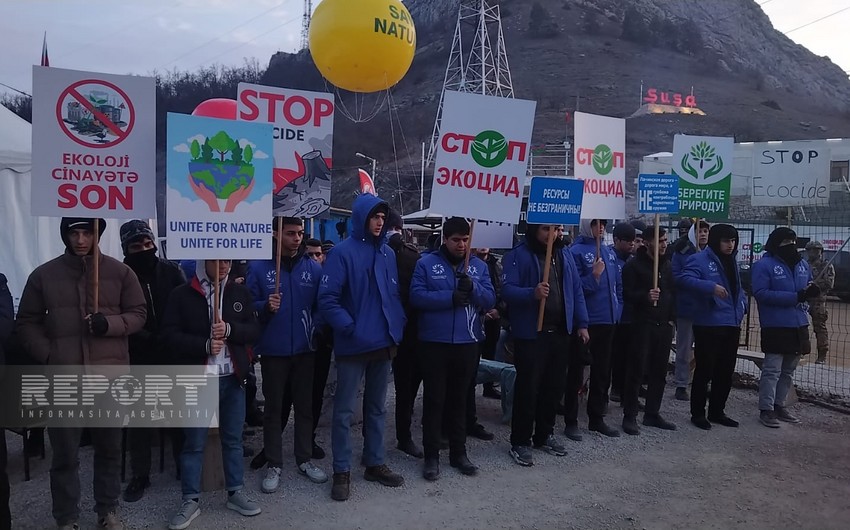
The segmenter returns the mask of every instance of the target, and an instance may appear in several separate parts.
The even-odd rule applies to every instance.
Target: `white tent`
[[[0,104],[0,273],[6,274],[16,308],[29,274],[39,265],[61,254],[64,250],[59,231],[60,218],[32,217],[30,213],[32,152],[31,148],[32,132],[31,125]],[[100,246],[103,253],[123,260],[119,237],[120,221],[107,220],[107,228]]]

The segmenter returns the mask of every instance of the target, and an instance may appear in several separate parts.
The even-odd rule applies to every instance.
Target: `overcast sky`
[[[303,0],[0,0],[0,33],[3,49],[0,55],[0,82],[31,93],[31,64],[39,64],[43,34],[46,29],[50,66],[119,74],[129,73],[142,74],[175,69],[193,71],[212,64],[241,65],[248,58],[256,58],[264,69],[271,55],[278,51],[294,51],[299,47]],[[778,30],[789,31],[845,8],[849,9],[789,33],[790,37],[819,55],[826,55],[846,71],[850,71],[850,48],[846,40],[847,27],[850,22],[850,0],[758,0]]]

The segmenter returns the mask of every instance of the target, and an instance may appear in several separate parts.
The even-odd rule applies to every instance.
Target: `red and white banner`
[[[368,193],[377,196],[377,192],[372,178],[369,173],[362,169],[359,169],[360,189],[361,193]]]
[[[32,202],[31,213],[35,216],[74,216],[120,218],[155,218],[156,168],[155,136],[156,132],[155,82],[153,78],[84,72],[49,67],[33,66],[32,150],[33,154]]]

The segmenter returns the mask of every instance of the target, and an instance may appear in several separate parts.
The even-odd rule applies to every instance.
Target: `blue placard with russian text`
[[[638,178],[638,212],[644,214],[676,214],[679,210],[679,179],[678,175],[654,174],[640,174]]]
[[[580,221],[584,185],[583,181],[564,177],[533,177],[531,181],[527,212],[527,222],[531,224],[556,225],[577,225]]]

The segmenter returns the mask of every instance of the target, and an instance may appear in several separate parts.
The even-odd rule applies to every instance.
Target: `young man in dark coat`
[[[675,319],[675,291],[671,266],[665,255],[667,244],[666,230],[659,226],[650,226],[644,231],[645,245],[623,268],[623,296],[632,316],[632,328],[633,346],[628,360],[622,401],[624,410],[623,431],[633,436],[641,433],[637,421],[639,389],[645,372],[648,380],[648,387],[643,424],[667,430],[675,430],[676,426],[662,418],[659,412],[666,381],[667,367],[673,334],[673,323]],[[654,250],[656,229],[658,233],[658,287],[654,288]]]
[[[251,361],[250,347],[258,338],[260,329],[253,310],[253,302],[248,287],[228,280],[231,264],[230,260],[198,260],[196,267],[196,273],[191,282],[175,289],[169,299],[163,323],[163,336],[176,363],[185,365],[202,364],[208,377],[218,377],[219,395],[218,418],[226,489],[228,493],[226,507],[245,516],[254,516],[261,512],[260,507],[244,493],[244,472],[242,438],[242,430],[245,417],[245,380]],[[169,524],[169,530],[183,530],[200,514],[199,501],[203,460],[208,428],[186,428],[181,461],[182,505]],[[219,281],[219,315],[215,315],[215,289],[213,283]]]
[[[149,225],[144,220],[134,220],[121,225],[120,235],[125,264],[135,272],[140,282],[147,306],[147,315],[144,328],[129,337],[129,352],[131,365],[170,364],[161,335],[161,327],[167,301],[172,290],[186,282],[185,277],[179,266],[157,256],[156,239]],[[132,477],[125,490],[123,498],[127,502],[135,502],[142,498],[146,488],[150,486],[151,455],[152,439],[156,430],[151,428],[132,428],[127,431]],[[182,429],[168,429],[175,465],[179,470],[179,456],[182,449],[183,434]]]

